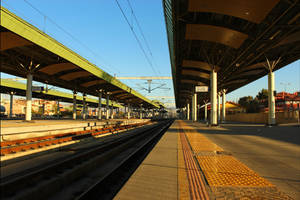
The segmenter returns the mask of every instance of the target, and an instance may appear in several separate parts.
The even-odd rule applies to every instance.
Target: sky
[[[3,6],[22,18],[40,29],[77,53],[113,76],[171,76],[171,69],[167,37],[162,5],[162,0],[84,0],[1,0]],[[286,88],[287,92],[294,92],[300,89],[300,60],[283,68],[275,72],[275,83],[277,91],[282,91]],[[170,97],[174,96],[172,80],[153,80],[152,88],[158,87],[162,85],[162,89],[153,90],[150,94],[145,90],[141,90],[142,87],[147,87],[146,81],[128,80],[121,80],[126,84],[146,96],[161,96]],[[267,78],[264,77],[242,88],[236,90],[228,94],[227,100],[235,101],[240,97],[249,95],[254,96],[263,88],[267,88]],[[141,49],[119,8],[117,2],[123,10],[143,49]],[[135,15],[146,39],[146,43],[134,19]],[[159,99],[167,103],[171,103],[175,101],[171,98]],[[134,14],[132,14],[128,1],[133,8]],[[3,78],[11,77],[2,73]],[[143,53],[144,50],[148,60]]]

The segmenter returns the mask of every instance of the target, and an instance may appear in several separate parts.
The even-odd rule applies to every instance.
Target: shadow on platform
[[[277,126],[269,127],[264,125],[248,124],[236,124],[234,123],[222,124],[218,127],[207,127],[207,125],[203,123],[198,123],[188,122],[189,125],[194,128],[200,133],[209,134],[213,134],[236,135],[242,135],[255,136],[264,137],[270,139],[286,142],[298,145],[300,145],[300,127],[295,125]],[[168,131],[174,132],[178,131],[178,129],[169,129]]]

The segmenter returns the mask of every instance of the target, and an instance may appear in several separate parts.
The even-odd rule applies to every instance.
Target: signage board
[[[208,86],[195,86],[195,92],[208,92]]]

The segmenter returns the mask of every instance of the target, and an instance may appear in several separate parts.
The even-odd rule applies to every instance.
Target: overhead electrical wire
[[[154,64],[155,64],[152,51],[151,50],[149,44],[146,39],[145,35],[137,18],[135,14],[131,4],[129,0],[127,0],[129,7],[139,30],[151,58],[152,58],[152,62],[151,60],[147,54],[143,46],[134,29],[133,25],[131,25],[127,17],[119,3],[118,0],[115,0],[122,14],[134,36],[147,61],[149,64],[155,75],[159,76],[153,65]],[[106,62],[104,58],[96,53],[86,45],[83,43],[69,32],[59,25],[52,19],[50,18],[28,1],[26,0],[22,0],[37,12],[44,17],[44,26],[46,26],[46,19],[67,35],[79,44],[85,48],[96,57],[98,58],[100,57],[103,62],[108,66],[112,68],[118,72],[121,75],[120,71],[107,62]],[[109,71],[112,71],[105,66],[101,66],[104,68]],[[158,69],[159,75],[160,73]]]
[[[45,34],[46,24],[46,19],[50,22],[67,35],[79,44],[85,48],[89,51],[95,56],[98,58],[101,57],[102,61],[108,66],[114,69],[120,74],[121,74],[121,72],[110,64],[105,61],[101,56],[96,53],[83,43],[75,37],[74,36],[59,25],[52,19],[45,14],[28,1],[27,0],[23,0],[23,1],[38,13],[42,16],[43,16],[44,20],[44,24],[43,31]],[[5,2],[2,2],[5,4],[17,13],[19,13],[20,12],[16,10],[10,6]],[[114,74],[113,76],[117,75],[116,74],[107,68],[102,65],[101,67],[107,69],[105,70],[110,71]],[[27,18],[25,14],[24,13],[22,14],[24,18]],[[133,80],[128,80],[133,84],[135,84],[131,81]],[[30,19],[27,20],[31,21]],[[121,80],[118,81],[122,82]]]
[[[97,58],[101,57],[99,58],[107,65],[115,70],[119,73],[120,73],[120,71],[107,62],[104,58],[96,53],[92,50],[86,45],[79,40],[70,33],[63,28],[59,25],[53,20],[46,15],[41,11],[34,6],[29,2],[26,0],[23,1],[26,3],[32,8],[45,18],[46,18],[58,28],[70,37],[79,44],[83,46],[85,48]],[[109,71],[111,70],[103,66],[100,66],[106,68],[104,69]]]
[[[141,34],[148,50],[150,55],[152,56],[153,55],[148,43],[142,29],[136,16],[131,5],[130,1],[128,0],[127,0],[129,7],[134,18],[134,20],[135,20]]]
[[[130,23],[127,17],[119,3],[118,0],[115,0],[122,14],[128,25],[138,44],[146,59],[152,69],[154,73],[158,76],[158,74],[154,68],[152,63],[144,48],[135,31],[134,30],[133,26]]]
[[[152,59],[153,64],[158,68],[156,64],[152,51],[151,51],[149,43],[148,43],[144,33],[136,16],[133,9],[131,4],[130,1],[131,0],[127,0],[127,2],[128,4],[132,14],[136,23],[141,34],[145,44]],[[161,74],[159,70],[160,69],[157,69],[159,75],[160,74]]]

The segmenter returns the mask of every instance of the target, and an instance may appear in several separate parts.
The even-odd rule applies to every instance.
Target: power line
[[[70,33],[63,28],[59,25],[56,22],[46,15],[41,11],[34,6],[29,2],[26,0],[24,0],[25,4],[26,2],[27,4],[41,15],[45,17],[46,18],[57,27],[66,34],[74,40],[85,48],[91,53],[98,58],[99,57],[101,57],[102,61],[107,65],[114,69],[119,73],[120,73],[120,71],[105,61],[103,57],[99,55],[92,50],[86,45],[79,40]],[[109,69],[105,67],[106,70],[110,71]]]
[[[146,39],[142,29],[136,16],[131,5],[130,1],[128,0],[127,1],[129,6],[132,14],[135,20],[140,32],[141,32],[141,34],[148,50],[151,56],[152,56],[152,53],[148,43]]]
[[[132,25],[130,23],[128,19],[120,5],[118,1],[119,0],[115,0],[123,16],[127,23],[130,28],[130,29],[134,36],[137,42],[145,57],[150,66],[155,74],[158,75],[153,66],[152,63],[146,53],[143,47],[143,46],[137,36],[134,30]]]
[[[135,14],[131,4],[130,1],[131,0],[127,0],[129,6],[132,14],[135,20],[140,32],[145,43],[150,55],[151,56],[154,63],[154,65],[158,66],[155,63],[152,51],[151,51],[149,43],[147,41],[143,31],[137,18]],[[158,72],[160,75],[159,69]]]

